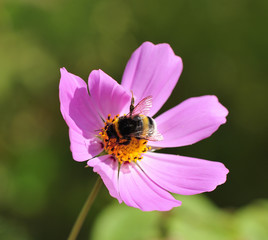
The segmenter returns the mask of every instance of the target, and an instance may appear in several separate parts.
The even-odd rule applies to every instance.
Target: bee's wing
[[[147,140],[152,141],[159,141],[163,140],[163,137],[161,133],[159,132],[157,131],[159,130],[155,130],[152,136],[146,138]]]
[[[152,106],[152,96],[148,96],[148,97],[143,98],[134,108],[131,114],[132,116],[133,114],[133,116],[142,114],[144,115],[148,115]],[[130,116],[130,112],[129,114],[126,116]]]
[[[163,137],[161,133],[156,130],[156,131],[153,132],[153,135],[149,134],[152,132],[150,131],[149,131],[145,133],[142,131],[136,131],[135,133],[131,134],[130,135],[134,137],[138,137],[149,141],[159,141],[163,140]]]

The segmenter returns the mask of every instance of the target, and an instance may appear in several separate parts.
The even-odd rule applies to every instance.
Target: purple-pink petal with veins
[[[108,75],[101,70],[93,70],[89,76],[88,83],[90,95],[94,103],[94,105],[100,115],[103,119],[107,119],[108,114],[112,114],[112,117],[118,114],[123,115],[121,114],[126,114],[129,112],[129,108],[131,100],[131,95],[129,91],[127,91],[113,79]]]
[[[59,88],[60,106],[61,112],[65,120],[69,127],[78,132],[83,132],[86,137],[90,135],[95,134],[94,130],[99,128],[103,125],[100,118],[96,113],[96,111],[89,96],[86,83],[79,77],[73,74],[68,72],[65,68],[61,68],[61,76]]]
[[[226,117],[228,114],[228,110],[224,106],[220,104],[216,96],[204,96],[192,98],[186,100],[175,107],[162,114],[155,119],[157,125],[158,131],[162,134],[164,139],[161,141],[152,141],[148,144],[155,147],[176,147],[189,145],[197,142],[212,135],[220,126],[226,122]]]
[[[101,177],[111,196],[117,199],[120,203],[122,202],[121,198],[119,194],[118,185],[118,163],[112,156],[108,155],[104,155],[104,156],[97,157],[92,159],[87,162],[88,166],[93,167],[93,171],[99,174]]]
[[[71,144],[70,147],[72,153],[73,159],[80,162],[81,161],[85,161],[94,157],[99,154],[103,151],[103,144],[99,138],[93,137],[88,139],[84,137],[83,136],[82,134],[78,133],[71,128],[69,128],[69,135]]]
[[[168,191],[179,194],[184,195],[190,195],[213,191],[218,185],[222,184],[226,181],[226,177],[229,171],[222,163],[199,159],[195,158],[187,157],[177,155],[156,153],[150,152],[152,153],[146,152],[142,160],[138,162],[139,165],[149,178],[160,186]]]
[[[144,98],[148,96],[153,96],[153,105],[149,115],[152,116],[163,106],[172,92],[177,82],[182,71],[183,66],[181,58],[175,55],[169,44],[164,43],[155,45],[150,42],[145,42],[133,53],[126,66],[121,83],[123,87],[133,91],[135,98],[135,105]]]
[[[127,205],[133,207],[141,209],[143,211],[151,211],[155,210],[162,211],[167,211],[182,204],[181,202],[173,198],[173,196],[162,188],[157,184],[150,179],[135,163],[122,163],[119,174],[119,192],[122,199]]]
[[[94,107],[87,90],[87,84],[79,77],[75,75],[68,72],[65,68],[61,68],[61,76],[59,88],[60,106],[61,112],[66,122],[70,129],[69,134],[70,132],[71,150],[75,161],[84,161],[88,159],[93,157],[98,154],[102,151],[102,145],[96,141],[95,134],[96,136],[96,130],[101,128],[103,124]]]

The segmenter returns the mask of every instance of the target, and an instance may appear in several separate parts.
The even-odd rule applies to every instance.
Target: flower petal
[[[75,75],[68,72],[65,68],[61,68],[61,76],[59,88],[60,106],[61,112],[68,126],[78,133],[82,134],[85,138],[89,138],[96,134],[94,130],[101,128],[103,124],[100,118],[93,107],[93,105],[88,93],[86,83],[79,77]]]
[[[121,85],[127,89],[132,90],[135,96],[135,100],[136,104],[145,97],[149,96],[153,96],[153,104],[152,108],[150,112],[150,116],[152,116],[161,108],[168,98],[173,90],[182,71],[182,67],[183,67],[181,58],[175,55],[171,47],[167,44],[161,44],[155,45],[149,42],[145,42],[133,53],[131,57],[126,66],[123,76]]]
[[[120,85],[113,79],[108,75],[101,70],[93,70],[90,75],[88,82],[90,95],[94,102],[96,109],[98,109],[100,115],[103,119],[107,119],[108,113],[114,116],[118,114],[120,115],[123,113],[127,114],[129,112],[129,108],[131,100],[131,95]]]
[[[187,157],[169,154],[163,154],[157,153],[147,152],[142,160],[138,163],[143,171],[147,174],[150,179],[155,182],[168,191],[183,195],[191,195],[200,193],[205,192],[213,191],[218,185],[223,184],[226,180],[226,176],[229,171],[222,163]]]
[[[202,96],[188,99],[183,102],[175,107],[164,113],[155,119],[157,124],[158,131],[162,134],[164,139],[161,141],[150,142],[150,145],[156,147],[176,147],[188,145],[192,144],[210,136],[212,134],[218,129],[220,125],[226,123],[226,117],[228,114],[228,110],[224,106],[220,104],[216,96]]]
[[[127,205],[133,207],[141,209],[143,211],[151,211],[155,210],[162,211],[167,211],[181,204],[181,202],[175,199],[166,191],[160,187],[154,182],[150,180],[140,168],[134,163],[125,163],[121,165],[119,176],[119,192],[122,199]]]
[[[111,196],[118,199],[119,203],[123,202],[122,201],[119,194],[118,187],[118,163],[112,156],[108,155],[104,155],[104,156],[97,157],[93,159],[89,160],[87,164],[91,167],[93,167],[93,171],[98,173],[101,177],[109,192]]]
[[[69,135],[71,144],[70,148],[72,153],[73,159],[80,162],[80,161],[84,161],[92,158],[101,153],[103,149],[103,144],[98,138],[94,137],[88,139],[84,137],[83,136],[82,134],[78,133],[71,128],[69,130]]]

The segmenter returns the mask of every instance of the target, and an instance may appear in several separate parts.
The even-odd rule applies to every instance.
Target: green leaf
[[[240,239],[254,240],[258,239],[259,240],[263,240],[267,239],[268,235],[268,200],[259,200],[252,204],[243,208],[237,212],[235,220],[235,226],[239,234]]]
[[[129,207],[123,204],[115,203],[103,210],[100,214],[95,223],[93,227],[92,233],[89,239],[94,240],[117,240],[121,239],[128,240],[143,240],[156,239],[160,236],[159,220],[161,215],[157,212],[142,212],[141,210]]]
[[[213,205],[204,195],[196,195],[194,196],[180,196],[180,200],[182,200],[182,206],[178,208],[173,209],[168,220],[167,227],[167,233],[169,238],[173,239],[196,240],[196,239],[201,240],[227,240],[232,239],[233,230],[229,231],[228,224],[230,221],[230,216]]]

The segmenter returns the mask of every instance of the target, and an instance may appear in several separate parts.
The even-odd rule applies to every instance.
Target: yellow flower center
[[[117,115],[113,118],[112,119],[110,114],[109,114],[104,126],[99,134],[104,144],[104,150],[109,154],[113,156],[121,163],[126,162],[130,162],[134,161],[135,162],[142,159],[142,154],[146,152],[151,149],[151,147],[147,147],[147,145],[146,145],[148,141],[144,139],[139,139],[135,137],[130,137],[127,139],[121,136],[121,134],[117,132],[117,136],[115,137],[109,137],[108,135],[109,127],[110,125],[114,125],[114,129],[118,129],[118,127],[117,127],[119,115]]]

